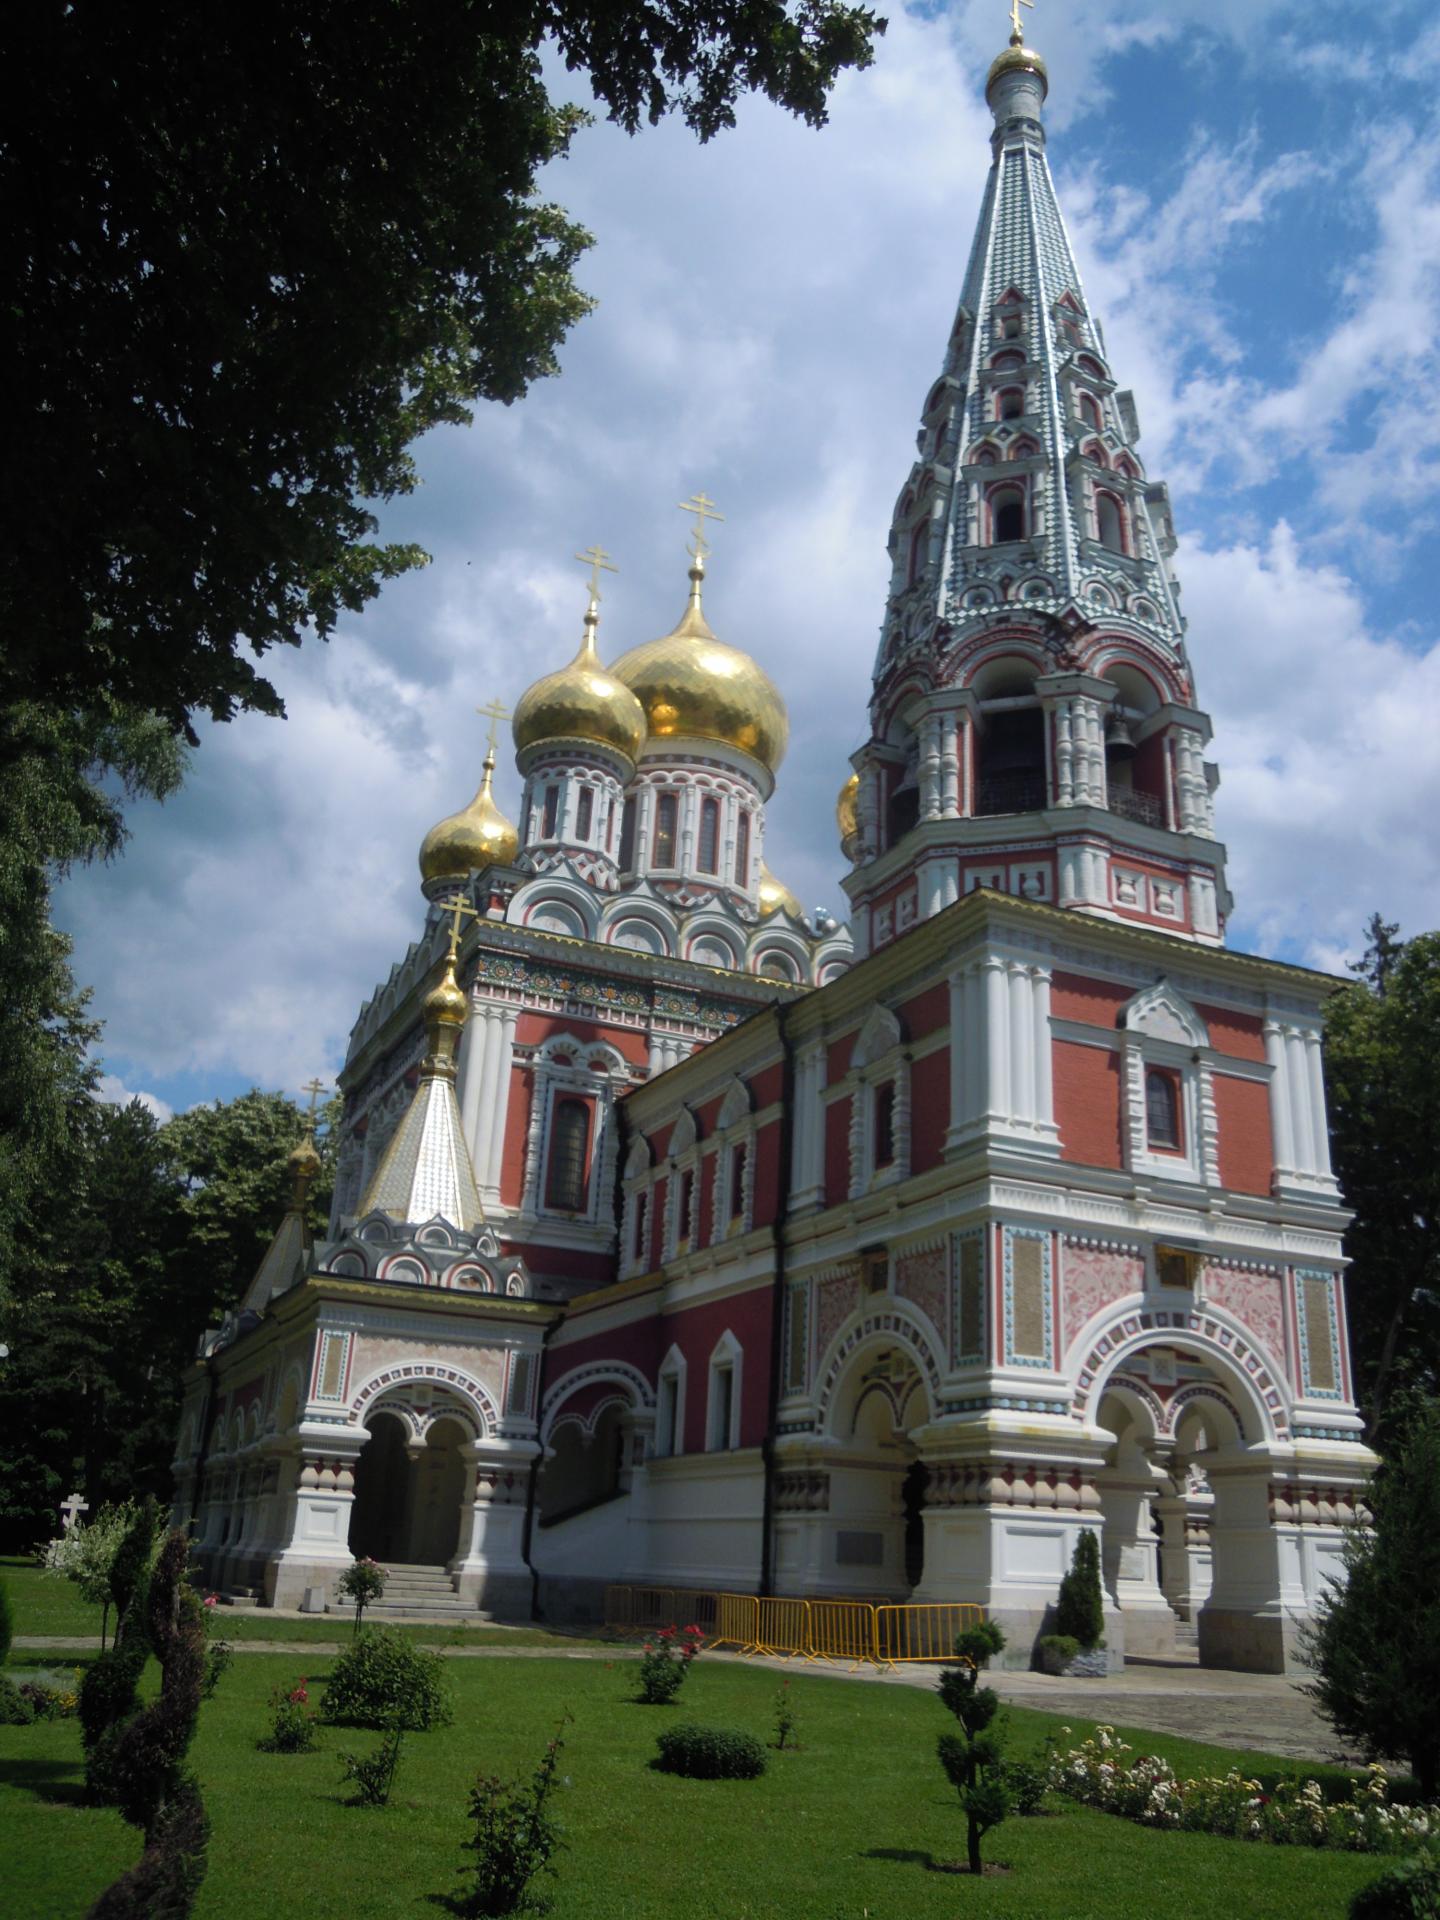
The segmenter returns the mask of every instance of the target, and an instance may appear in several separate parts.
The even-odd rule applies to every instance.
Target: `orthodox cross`
[[[321,1081],[317,1078],[313,1078],[311,1082],[307,1083],[302,1087],[301,1091],[309,1095],[310,1099],[307,1117],[313,1125],[316,1102],[320,1095],[325,1092],[327,1083]]]
[[[496,697],[488,704],[476,709],[478,715],[490,721],[488,737],[489,751],[494,754],[497,743],[497,730],[499,723],[509,717],[509,712]]]
[[[78,1492],[72,1492],[60,1505],[63,1528],[67,1533],[78,1517],[89,1510],[89,1505]]]
[[[591,600],[598,602],[601,598],[600,587],[600,574],[602,570],[618,575],[618,568],[613,564],[609,555],[599,545],[593,545],[574,556],[576,560],[589,565],[591,570],[589,584]]]
[[[1022,17],[1019,9],[1023,6],[1033,9],[1036,0],[1011,0],[1011,17],[1014,39],[1018,45],[1023,39]]]
[[[685,502],[678,503],[680,510],[695,514],[694,545],[687,548],[695,559],[700,559],[704,553],[709,551],[709,543],[705,536],[705,523],[708,518],[722,523],[725,517],[716,509],[715,503],[701,491]]]
[[[458,891],[447,899],[440,901],[442,914],[451,918],[449,937],[449,961],[452,967],[458,953],[461,923],[464,917],[479,917],[477,910],[470,906]]]

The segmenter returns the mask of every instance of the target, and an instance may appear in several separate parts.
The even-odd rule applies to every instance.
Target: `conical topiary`
[[[1071,1568],[1062,1578],[1056,1607],[1055,1634],[1074,1638],[1085,1652],[1104,1646],[1104,1619],[1098,1535],[1088,1527],[1080,1535],[1075,1547]]]

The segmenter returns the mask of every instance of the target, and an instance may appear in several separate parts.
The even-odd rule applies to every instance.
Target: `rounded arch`
[[[656,1400],[644,1373],[625,1362],[607,1360],[594,1362],[572,1369],[555,1382],[547,1392],[542,1403],[539,1436],[542,1446],[547,1445],[556,1426],[564,1419],[588,1420],[591,1431],[604,1406],[614,1404],[617,1396],[612,1394],[598,1396],[595,1406],[582,1415],[566,1412],[566,1402],[579,1392],[596,1387],[613,1386],[621,1389],[627,1408],[632,1412],[653,1412]]]
[[[827,1432],[837,1404],[837,1394],[853,1370],[867,1355],[898,1344],[916,1367],[925,1390],[927,1419],[938,1418],[940,1403],[940,1379],[945,1362],[920,1316],[900,1300],[888,1298],[857,1309],[833,1336],[819,1362],[816,1376],[820,1383],[816,1399],[818,1431]]]
[[[577,884],[559,873],[540,876],[518,889],[511,907],[512,917],[522,924],[535,927],[538,931],[551,931],[566,937],[590,939],[595,938],[596,897],[592,890]],[[554,927],[546,924],[547,918],[556,920]]]
[[[470,1412],[477,1424],[477,1438],[498,1429],[501,1421],[500,1406],[490,1388],[466,1369],[419,1359],[414,1362],[394,1363],[371,1371],[352,1395],[347,1410],[347,1422],[353,1427],[364,1426],[368,1416],[386,1394],[406,1387],[429,1386],[458,1401]],[[394,1412],[394,1406],[387,1405],[383,1411]]]
[[[1089,1339],[1077,1372],[1073,1406],[1078,1415],[1097,1410],[1117,1374],[1124,1374],[1127,1361],[1147,1347],[1159,1346],[1196,1352],[1216,1376],[1214,1383],[1201,1383],[1227,1405],[1245,1439],[1289,1440],[1290,1426],[1279,1365],[1254,1340],[1253,1334],[1220,1310],[1198,1308],[1191,1312],[1123,1312],[1115,1315]],[[1159,1435],[1173,1437],[1178,1402],[1189,1393],[1188,1386],[1166,1403]]]

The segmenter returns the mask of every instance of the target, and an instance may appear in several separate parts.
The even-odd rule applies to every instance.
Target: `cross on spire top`
[[[1033,9],[1036,0],[1011,0],[1011,9],[1012,37],[1015,44],[1021,44],[1023,40],[1022,16],[1020,10],[1022,6]]]
[[[476,709],[478,715],[491,721],[488,731],[488,745],[490,754],[494,755],[497,744],[497,729],[500,722],[508,718],[510,712],[498,698],[493,698],[489,703]]]
[[[705,523],[708,518],[722,523],[725,516],[717,510],[714,502],[703,491],[694,494],[690,500],[678,504],[681,511],[695,514],[694,543],[686,548],[698,562],[710,548],[705,533]]]
[[[575,559],[590,567],[589,591],[592,601],[598,602],[601,598],[600,585],[600,574],[602,570],[618,575],[618,569],[604,549],[597,545],[592,545],[583,551],[576,554]]]
[[[310,1095],[307,1117],[313,1130],[316,1103],[320,1095],[325,1092],[327,1083],[313,1077],[312,1080],[304,1085],[301,1091]]]
[[[458,891],[440,902],[442,914],[450,918],[448,962],[452,967],[458,953],[461,923],[464,917],[479,918],[477,910],[468,904],[462,894]]]

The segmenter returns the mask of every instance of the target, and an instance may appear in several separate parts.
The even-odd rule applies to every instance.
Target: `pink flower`
[[[218,1594],[214,1593],[210,1593],[204,1597],[204,1604],[207,1609],[214,1609],[218,1604]]]

